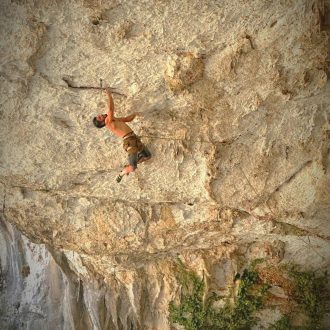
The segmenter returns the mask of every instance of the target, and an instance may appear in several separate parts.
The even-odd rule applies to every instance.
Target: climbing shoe
[[[120,183],[123,177],[123,176],[119,174],[116,178],[117,183]]]

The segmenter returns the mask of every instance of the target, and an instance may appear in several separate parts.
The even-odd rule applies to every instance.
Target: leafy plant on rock
[[[181,260],[179,260],[177,266],[177,278],[182,287],[180,303],[176,304],[172,301],[169,306],[170,322],[182,325],[187,330],[231,330],[250,329],[256,322],[255,312],[259,310],[263,304],[263,297],[269,289],[269,285],[261,283],[258,273],[254,269],[254,267],[245,270],[241,276],[238,288],[236,300],[234,304],[230,303],[229,299],[225,299],[225,305],[221,308],[214,308],[212,304],[222,298],[213,293],[208,298],[203,299],[205,292],[205,285],[203,280],[198,277],[195,273],[186,269]]]
[[[288,276],[293,283],[293,300],[297,303],[298,307],[308,318],[308,323],[300,327],[292,325],[291,315],[285,315],[268,329],[273,330],[319,330],[324,329],[321,324],[323,318],[325,314],[325,302],[329,300],[329,293],[327,289],[327,275],[326,271],[323,275],[317,276],[315,272],[311,271],[300,271],[296,265],[291,265],[286,267]]]
[[[327,291],[327,274],[325,273],[321,276],[316,276],[315,272],[309,271],[304,272],[297,270],[297,268],[293,266],[289,271],[289,275],[293,280],[295,289],[294,290],[294,298],[295,300],[309,318],[309,322],[308,326],[312,327],[314,329],[319,329],[321,328],[320,324],[325,313],[325,305],[324,303],[326,299],[329,299],[329,294]]]

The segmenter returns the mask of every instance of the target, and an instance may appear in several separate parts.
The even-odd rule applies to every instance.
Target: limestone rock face
[[[80,292],[76,283],[64,275],[63,271],[56,263],[45,246],[33,244],[23,236],[9,224],[1,220],[0,235],[1,258],[0,271],[0,308],[1,320],[0,318],[1,329],[44,329],[48,328],[59,329],[74,329],[78,319],[81,324],[91,328],[91,323],[86,320],[85,306],[81,302]]]
[[[329,165],[330,99],[329,69],[330,33],[327,17],[330,7],[328,1],[315,0],[283,1],[199,1],[195,0],[171,1],[88,1],[3,0],[0,5],[1,82],[0,133],[0,193],[2,209],[0,298],[5,315],[18,315],[23,328],[38,328],[38,319],[61,319],[60,325],[69,329],[170,329],[167,303],[178,296],[179,288],[174,276],[173,263],[179,257],[192,269],[205,278],[210,288],[219,293],[227,292],[236,272],[254,258],[266,258],[277,264],[293,261],[308,268],[325,270],[329,265],[330,245],[329,207],[330,193]],[[117,185],[115,178],[127,161],[122,142],[105,129],[96,129],[91,122],[96,113],[106,113],[106,97],[97,87],[114,86],[115,115],[121,117],[137,111],[144,113],[129,124],[148,146],[153,157]],[[0,318],[0,328],[9,328],[15,320],[8,316]],[[33,296],[25,290],[33,278],[33,289],[42,296]],[[75,305],[69,298],[77,294],[79,302]],[[17,251],[20,240],[24,259]],[[57,290],[48,289],[55,280]],[[21,238],[12,225],[27,237]],[[16,279],[9,281],[15,269]]]
[[[183,90],[197,81],[202,77],[204,69],[204,65],[202,59],[191,53],[187,52],[185,53],[181,53],[172,57],[168,58],[167,66],[165,74],[165,79],[168,85],[173,92],[178,92]]]

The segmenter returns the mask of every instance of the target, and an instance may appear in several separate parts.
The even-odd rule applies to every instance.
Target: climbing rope
[[[147,138],[165,140],[182,141],[187,141],[199,143],[217,144],[220,143],[220,144],[224,144],[230,142],[231,142],[231,140],[217,141],[212,141],[198,140],[194,140],[187,138],[178,138],[166,137],[147,135],[137,135],[142,138],[144,137]]]

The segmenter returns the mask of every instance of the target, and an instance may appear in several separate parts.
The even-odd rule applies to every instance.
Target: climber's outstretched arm
[[[109,88],[105,88],[107,89],[105,90],[108,97],[108,118],[110,122],[113,121],[114,115],[114,104],[112,96],[111,91]]]

